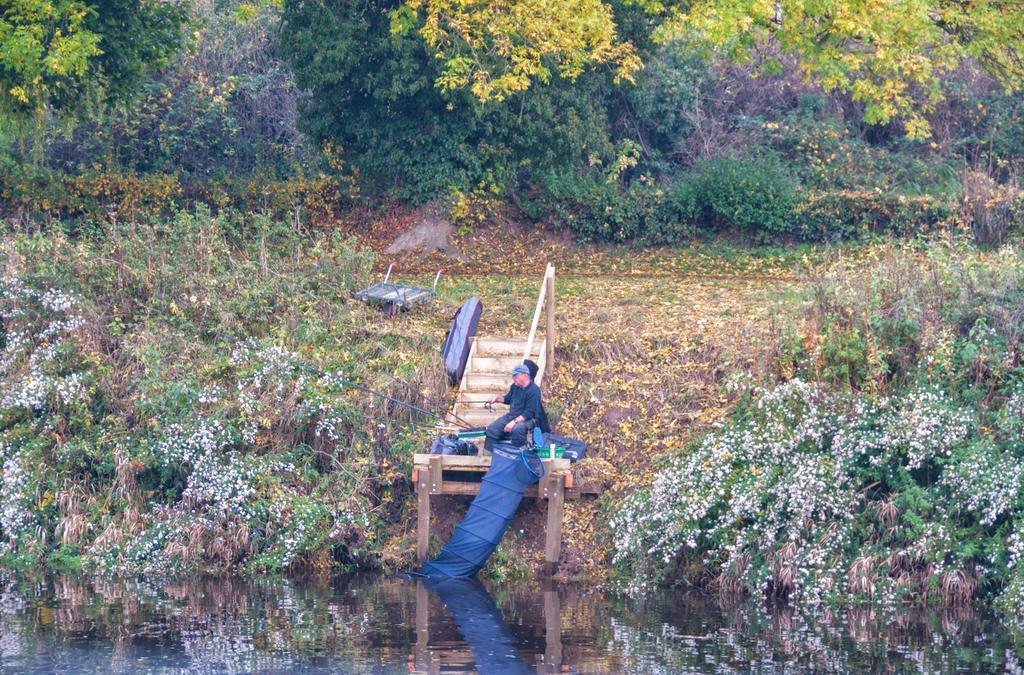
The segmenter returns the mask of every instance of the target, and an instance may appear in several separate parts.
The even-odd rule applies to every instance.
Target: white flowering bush
[[[210,420],[201,418],[187,428],[178,423],[169,424],[163,431],[162,437],[155,446],[154,454],[165,467],[188,465],[194,468],[203,460],[214,455],[233,444],[233,437],[222,421],[216,419]]]
[[[1024,379],[1012,385],[1008,394],[1006,404],[999,417],[999,424],[1007,434],[1024,438]]]
[[[998,447],[989,441],[981,441],[969,445],[956,454],[947,465],[940,478],[940,484],[946,488],[954,503],[964,510],[974,513],[981,525],[992,526],[1018,507],[1024,485],[1024,463],[1018,452]]]
[[[187,422],[174,422],[160,428],[151,445],[152,464],[164,487],[179,486],[175,500],[168,504],[153,504],[139,534],[128,544],[107,547],[102,554],[109,565],[119,569],[162,573],[208,563],[248,564],[252,569],[282,569],[290,566],[306,553],[332,547],[343,547],[349,555],[357,555],[373,527],[368,516],[371,505],[369,462],[331,475],[321,475],[311,494],[291,488],[305,478],[317,477],[303,451],[305,438],[321,441],[322,448],[348,441],[355,417],[347,407],[327,404],[332,395],[295,355],[282,348],[249,340],[238,343],[230,356],[234,386],[208,384],[197,388],[195,399],[202,411]],[[264,449],[282,444],[280,437],[293,447],[290,453],[265,454]],[[213,552],[208,555],[195,544],[200,541]]]
[[[366,286],[374,255],[331,231],[297,231],[292,224],[223,211],[215,216],[199,207],[165,221],[123,223],[90,235],[56,224],[37,233],[7,232],[0,254],[0,566],[62,565],[99,571],[169,574],[247,569],[258,572],[315,565],[376,566],[388,526],[404,518],[413,430],[346,385],[339,368],[351,378],[393,393],[391,376],[409,377],[414,400],[435,371],[434,329],[380,337],[390,329],[375,310],[351,299],[352,291]],[[327,376],[311,364],[331,364],[334,374]]]
[[[7,457],[0,456],[2,472],[0,476],[0,551],[12,551],[23,533],[33,524],[34,518],[31,512],[30,476],[20,457],[16,455]]]
[[[854,600],[967,602],[981,595],[995,595],[1008,614],[1024,615],[1024,575],[1020,526],[1024,519],[1024,411],[1019,309],[1024,299],[1024,264],[1017,253],[1001,254],[981,265],[969,251],[931,250],[923,256],[881,260],[879,266],[853,274],[842,270],[818,282],[806,325],[817,331],[789,341],[798,376],[762,389],[748,389],[730,419],[658,467],[648,486],[629,495],[610,515],[610,554],[623,589],[636,592],[664,582],[711,583],[723,590],[809,602]]]
[[[0,320],[3,326],[3,347],[0,351],[0,408],[8,419],[18,413],[38,416],[41,425],[47,424],[47,410],[87,403],[88,393],[82,372],[74,371],[76,352],[74,339],[85,322],[79,314],[80,304],[75,296],[54,288],[39,291],[15,277],[4,278],[0,290]]]
[[[45,544],[51,513],[52,494],[38,488],[52,476],[42,460],[55,435],[73,435],[93,424],[91,386],[92,374],[82,355],[79,343],[85,322],[82,316],[82,303],[75,295],[51,286],[40,289],[15,276],[5,276],[0,283],[0,479],[0,555],[15,561],[23,551],[37,551]]]
[[[294,470],[290,465],[258,457],[249,457],[236,452],[230,452],[222,455],[205,455],[198,460],[189,475],[188,484],[182,495],[184,499],[196,505],[202,505],[206,511],[225,519],[236,518],[246,522],[254,522],[268,516],[262,511],[272,505],[258,499],[261,477]]]
[[[1024,587],[1024,521],[1019,520],[1014,525],[1007,538],[1006,552],[1007,556],[1006,564],[1009,572],[1009,581],[997,600],[998,604],[1003,608],[1004,612],[1018,632],[1024,632]]]
[[[378,523],[371,518],[378,492],[375,482],[378,466],[363,454],[372,451],[371,444],[358,440],[362,415],[345,400],[348,390],[339,375],[316,374],[297,355],[278,346],[245,339],[235,344],[219,382],[170,387],[164,393],[175,401],[178,413],[168,421],[154,419],[147,440],[136,439],[135,462],[158,496],[131,526],[131,537],[99,537],[91,552],[100,567],[130,573],[170,574],[197,569],[221,569],[243,565],[254,571],[286,569],[312,556],[334,551],[328,560],[365,560],[370,554]],[[160,410],[159,398],[146,398],[147,409]],[[325,456],[334,460],[325,467],[319,459]]]
[[[755,392],[753,403],[739,413],[735,422],[718,427],[688,454],[676,458],[657,474],[650,488],[630,495],[613,519],[615,561],[630,571],[624,583],[634,592],[655,581],[679,558],[711,565],[726,579],[754,593],[764,593],[817,602],[846,594],[849,568],[854,561],[866,486],[872,482],[893,489],[913,482],[912,474],[926,466],[936,468],[953,453],[971,428],[969,417],[937,392],[914,391],[901,398],[872,403],[831,396],[801,380],[794,380],[772,389]]]

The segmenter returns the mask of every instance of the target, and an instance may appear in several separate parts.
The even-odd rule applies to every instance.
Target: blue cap
[[[529,374],[529,368],[524,364],[518,364],[512,369],[511,374],[513,376],[520,374]]]

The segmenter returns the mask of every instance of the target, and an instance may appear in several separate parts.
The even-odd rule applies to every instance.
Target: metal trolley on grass
[[[436,288],[442,270],[437,271],[431,290],[388,282],[393,267],[393,263],[388,269],[384,280],[354,293],[355,298],[366,303],[380,306],[387,317],[393,317],[400,311],[404,311],[419,303],[426,302],[436,296]]]

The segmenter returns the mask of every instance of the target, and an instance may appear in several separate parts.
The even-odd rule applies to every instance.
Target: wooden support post
[[[562,525],[564,509],[564,473],[553,474],[547,477],[547,485],[545,490],[548,501],[548,508],[546,530],[546,538],[544,560],[544,572],[546,576],[553,576],[557,570],[559,564],[562,533]]]
[[[547,295],[548,299],[547,308],[546,345],[546,362],[545,369],[548,373],[553,372],[554,366],[554,353],[556,336],[555,313],[556,309],[555,288],[555,276],[553,266],[547,278]]]
[[[429,645],[430,636],[429,631],[429,593],[422,581],[418,581],[416,591],[416,643],[409,668],[410,672],[428,674],[440,673],[440,663],[431,652]]]
[[[442,455],[431,455],[429,459],[429,468],[430,494],[440,494],[443,489],[443,480]]]
[[[416,644],[417,650],[426,649],[429,643],[429,594],[427,589],[422,581],[416,581],[416,633],[417,637]]]
[[[545,646],[544,661],[544,668],[537,670],[547,673],[560,673],[562,664],[563,648],[561,637],[561,605],[558,591],[554,588],[548,588],[544,593]]]
[[[429,543],[430,527],[430,498],[431,494],[429,472],[421,469],[418,473],[418,478],[416,488],[418,501],[417,526],[417,559],[420,564],[426,561]]]

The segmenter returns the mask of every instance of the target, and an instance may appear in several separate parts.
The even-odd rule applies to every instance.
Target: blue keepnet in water
[[[479,491],[462,522],[456,528],[452,538],[438,557],[424,564],[419,574],[431,577],[472,577],[484,566],[503,536],[521,501],[524,491],[543,476],[543,466],[536,452],[532,450],[521,451],[513,446],[499,443],[494,447],[489,471],[485,474]]]
[[[430,590],[437,594],[452,616],[473,654],[477,673],[516,675],[532,673],[533,669],[527,667],[517,649],[517,643],[495,602],[483,585],[476,579],[431,577],[421,581]]]

